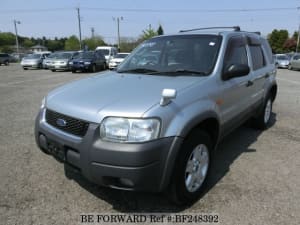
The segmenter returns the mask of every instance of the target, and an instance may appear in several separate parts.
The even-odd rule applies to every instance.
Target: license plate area
[[[51,154],[58,160],[62,162],[64,162],[66,157],[65,156],[65,150],[63,146],[54,141],[50,140],[48,140],[47,145],[48,150],[50,153]]]

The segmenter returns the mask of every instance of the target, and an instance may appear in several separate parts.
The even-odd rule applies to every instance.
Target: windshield
[[[53,53],[49,55],[48,54],[47,58],[55,58],[57,53]]]
[[[113,58],[124,58],[130,54],[124,53],[119,53]]]
[[[118,68],[117,72],[132,72],[148,74],[160,73],[163,75],[187,75],[191,74],[206,75],[211,73],[214,67],[218,54],[221,42],[221,36],[213,35],[178,35],[174,36],[167,36],[154,38],[144,42],[129,56],[125,60],[123,64]]]
[[[94,56],[94,52],[79,52],[78,54],[73,57],[76,59],[82,58],[87,59],[92,59]]]
[[[70,59],[72,57],[72,53],[66,52],[61,52],[63,53],[58,53],[55,57],[55,58],[64,59]]]
[[[39,54],[31,54],[25,57],[28,59],[40,59],[41,57],[41,55]]]
[[[107,49],[97,49],[98,52],[101,52],[105,57],[105,55],[109,55],[109,50]]]
[[[281,55],[276,57],[278,58],[276,59],[281,60],[289,60],[288,56],[286,55]]]

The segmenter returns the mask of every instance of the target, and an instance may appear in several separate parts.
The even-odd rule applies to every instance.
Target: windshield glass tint
[[[30,59],[38,59],[42,56],[39,54],[32,54],[30,55],[29,55],[25,58]]]
[[[289,59],[288,56],[284,55],[280,55],[282,56],[277,56],[277,59],[280,60],[288,60]]]
[[[109,50],[107,49],[97,49],[99,50],[96,50],[104,55],[109,55]]]
[[[121,53],[117,54],[114,58],[126,58],[124,57],[128,56],[128,54]]]
[[[143,71],[152,71],[164,73],[179,71],[191,71],[200,72],[204,74],[208,74],[212,72],[217,58],[221,42],[221,36],[213,35],[179,35],[175,36],[167,36],[154,38],[142,43],[131,55],[126,58],[123,64],[119,67],[118,72]]]
[[[90,59],[94,57],[94,52],[79,52],[78,55],[74,56],[74,58],[81,58]]]
[[[57,58],[66,59],[70,59],[72,57],[72,53],[58,53],[56,57]]]

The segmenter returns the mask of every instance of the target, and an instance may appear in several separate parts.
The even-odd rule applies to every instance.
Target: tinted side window
[[[272,51],[268,42],[266,39],[262,39],[262,43],[266,53],[266,57],[269,58],[269,62],[272,63],[274,63],[274,59],[272,53]]]
[[[265,66],[266,65],[265,60],[262,49],[260,45],[256,45],[254,46],[249,46],[250,48],[251,56],[253,64],[253,70],[256,70],[261,68]]]
[[[227,67],[233,64],[239,64],[248,65],[248,60],[246,46],[246,42],[243,37],[234,37],[229,40],[224,60],[224,66]]]

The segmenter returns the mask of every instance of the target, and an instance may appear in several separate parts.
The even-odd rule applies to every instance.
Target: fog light
[[[134,185],[134,183],[130,180],[126,178],[120,178],[119,181],[121,184],[127,187],[133,187]]]

